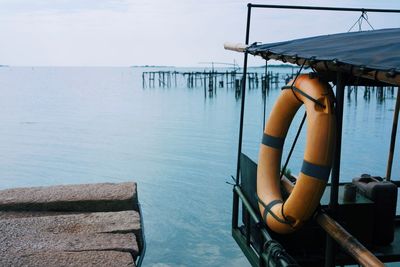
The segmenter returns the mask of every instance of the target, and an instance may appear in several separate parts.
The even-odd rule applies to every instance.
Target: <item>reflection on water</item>
[[[235,88],[218,87],[211,95],[203,86],[188,88],[185,82],[181,83],[172,79],[170,87],[142,88],[142,72],[150,69],[129,68],[0,68],[0,120],[2,124],[0,131],[0,188],[76,183],[137,181],[145,219],[148,250],[144,262],[144,266],[249,266],[230,234],[232,187],[225,183],[235,173],[240,104]],[[344,119],[344,128],[341,177],[344,182],[361,174],[384,175],[385,171],[395,99],[389,90],[381,100],[376,97],[376,88],[370,91],[368,99],[364,100],[365,90],[360,87],[345,100]],[[247,91],[243,151],[256,161],[262,133],[264,102],[267,115],[280,90],[273,87],[266,92],[264,100],[260,82],[258,87]],[[303,156],[305,129],[303,131],[288,167],[294,172],[299,171]],[[299,112],[288,135],[287,145],[291,143],[303,112]],[[291,70],[276,69],[271,72],[280,73],[278,88],[284,83],[285,72],[291,75]],[[394,164],[393,178],[397,179],[400,172],[398,164]],[[192,69],[175,69],[182,72],[197,71]],[[396,151],[394,163],[399,159]],[[262,74],[264,69],[254,70]]]

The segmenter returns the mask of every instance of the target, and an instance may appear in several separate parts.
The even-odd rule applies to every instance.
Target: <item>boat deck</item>
[[[350,233],[356,238],[376,256],[383,262],[393,262],[400,261],[400,219],[398,216],[395,221],[394,241],[387,245],[374,246],[372,229],[374,222],[374,216],[371,210],[373,202],[365,197],[357,193],[356,198],[352,201],[344,201],[344,186],[339,186],[339,207],[336,216],[338,222]],[[306,224],[304,228],[290,235],[284,236],[271,233],[274,238],[280,242],[297,261],[302,266],[324,266],[325,262],[325,253],[326,233],[317,225],[315,221],[311,221]],[[338,247],[335,259],[335,265],[347,265],[358,264],[355,260]],[[329,201],[329,185],[321,200],[322,209],[326,208]]]
[[[374,212],[373,213],[374,204],[371,200],[358,193],[352,201],[345,200],[344,195],[344,184],[339,187],[338,205],[339,205],[336,215],[330,214],[344,228],[381,260],[384,262],[389,262],[400,261],[400,217],[396,217],[394,223],[395,227],[394,236],[394,240],[391,244],[383,246],[377,246],[373,244],[373,240]],[[302,266],[325,266],[325,250],[327,234],[323,230],[314,220],[309,220],[300,230],[288,235],[281,235],[268,231],[273,240],[277,240],[294,259]],[[242,178],[241,189],[254,211],[258,212],[258,204],[255,196],[256,182],[257,164],[246,156],[242,154],[241,161],[241,176]],[[260,227],[249,217],[249,213],[243,207],[242,214],[242,221],[243,225],[239,228],[242,241],[245,242],[247,230],[250,232],[252,246],[259,255],[262,251],[264,241],[261,236]],[[345,253],[337,246],[336,252],[335,265],[357,264],[355,260]],[[330,211],[327,207],[329,202],[330,190],[328,186],[321,200],[321,208]],[[258,266],[258,259],[250,260],[254,266]],[[239,233],[236,231],[233,236],[238,239]]]

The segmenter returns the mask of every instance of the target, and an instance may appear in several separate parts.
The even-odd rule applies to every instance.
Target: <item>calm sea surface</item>
[[[183,81],[179,83],[177,88],[142,88],[141,73],[150,69],[132,68],[0,68],[0,151],[0,188],[86,183],[136,181],[143,210],[148,248],[143,266],[249,266],[230,235],[232,187],[225,181],[231,181],[230,175],[235,174],[240,104],[233,89],[220,88],[213,95],[205,94],[203,88],[187,89]],[[348,181],[364,172],[379,176],[385,174],[395,99],[389,93],[382,102],[372,93],[369,101],[363,98],[364,89],[360,89],[356,98],[354,94],[345,100],[341,180]],[[243,152],[257,161],[258,148],[262,133],[263,103],[261,89],[254,89],[247,92]],[[302,162],[305,129],[289,165],[293,173],[297,173]],[[400,172],[399,155],[396,151],[393,169],[393,177],[398,179]],[[267,110],[270,110],[279,90],[271,90],[267,98]],[[289,135],[286,147],[291,143],[302,114],[296,118]],[[282,73],[292,70],[279,68],[272,71]]]

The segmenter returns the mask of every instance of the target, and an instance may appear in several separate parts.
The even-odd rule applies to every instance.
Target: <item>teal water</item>
[[[149,69],[131,68],[0,68],[0,151],[0,188],[82,183],[137,181],[144,216],[148,249],[143,266],[247,266],[248,264],[230,235],[230,224],[232,187],[226,183],[235,172],[240,104],[232,89],[220,88],[215,95],[204,94],[203,87],[188,89],[183,81],[175,88],[142,88],[141,72]],[[341,180],[348,181],[364,172],[379,175],[385,174],[395,99],[389,94],[384,101],[378,101],[373,93],[367,102],[361,89],[357,95],[345,100]],[[258,147],[262,132],[263,102],[260,88],[247,91],[243,152],[257,161]],[[293,173],[300,169],[304,144],[302,137],[289,165]],[[279,90],[271,90],[267,98],[267,110],[270,110]],[[393,169],[393,177],[398,179],[400,172],[397,149]],[[292,140],[301,114],[296,119],[288,137],[288,145]],[[281,73],[288,70],[276,69]]]

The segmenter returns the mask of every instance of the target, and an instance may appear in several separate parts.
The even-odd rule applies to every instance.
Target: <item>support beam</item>
[[[343,112],[344,95],[345,83],[345,75],[341,72],[337,72],[336,91],[336,119],[337,123],[336,127],[337,131],[336,136],[336,146],[333,163],[331,178],[331,190],[329,208],[334,215],[338,205],[338,194],[340,171],[341,150],[342,136]],[[334,266],[335,258],[335,244],[331,236],[327,235],[326,247],[325,252],[325,267],[330,267]]]
[[[242,96],[241,103],[240,123],[239,132],[238,152],[237,157],[237,167],[235,184],[239,186],[240,166],[240,158],[242,147],[243,130],[244,120],[244,115],[246,86],[247,66],[248,55],[247,50],[244,55],[244,62],[241,95]],[[237,228],[238,224],[238,216],[239,202],[239,198],[235,191],[233,193],[233,200],[232,223],[232,228]],[[247,17],[246,36],[245,40],[246,46],[249,42],[250,25],[251,11],[251,6],[249,3],[248,8]]]
[[[389,154],[387,169],[386,176],[386,180],[390,182],[391,176],[392,166],[394,153],[396,140],[397,130],[398,118],[400,106],[400,87],[397,88],[397,93],[395,109],[394,114],[392,127],[391,138]]]

